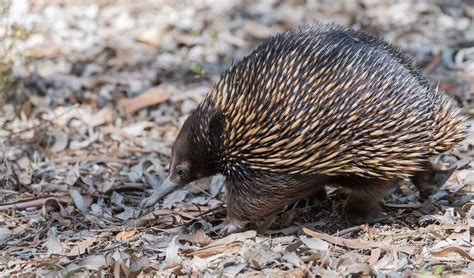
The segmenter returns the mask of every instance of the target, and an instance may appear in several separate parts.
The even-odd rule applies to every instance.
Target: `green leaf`
[[[442,265],[436,265],[433,269],[433,274],[436,275],[441,275],[441,274],[444,270],[444,266]]]
[[[431,274],[431,272],[425,269],[422,269],[418,272],[422,275],[426,275]]]
[[[205,74],[205,73],[204,69],[198,66],[194,66],[190,68],[191,72],[197,75],[200,75],[201,76]]]

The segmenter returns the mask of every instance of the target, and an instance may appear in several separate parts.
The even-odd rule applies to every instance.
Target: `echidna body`
[[[220,173],[226,176],[228,223],[241,228],[244,223],[261,218],[286,203],[321,192],[322,186],[330,184],[343,186],[350,191],[346,205],[346,213],[358,219],[374,216],[378,211],[377,202],[383,192],[404,178],[423,179],[433,174],[427,160],[432,156],[449,150],[464,137],[465,123],[458,110],[445,95],[434,88],[412,65],[411,61],[394,47],[369,35],[336,25],[317,24],[273,36],[249,55],[222,74],[221,78],[184,124],[175,142],[169,176],[163,187],[144,205],[149,205],[175,188],[196,179]]]

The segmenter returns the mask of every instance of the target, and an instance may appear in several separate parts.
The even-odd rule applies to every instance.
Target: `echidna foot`
[[[383,224],[389,224],[394,222],[393,218],[387,214],[382,212],[370,213],[372,214],[364,215],[348,213],[346,211],[346,218],[347,222],[354,225],[369,224],[374,224],[378,223]]]
[[[439,188],[443,186],[452,174],[456,168],[457,158],[451,155],[442,154],[431,158],[430,160],[425,163],[425,170],[414,175],[411,180],[420,192],[420,196],[423,200],[428,198],[439,190]]]
[[[244,230],[245,230],[245,224],[247,224],[243,221],[241,221],[227,217],[224,223],[224,226],[219,233],[219,234],[224,235],[240,232]]]

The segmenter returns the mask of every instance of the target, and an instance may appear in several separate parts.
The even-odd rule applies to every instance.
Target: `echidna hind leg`
[[[359,178],[356,177],[352,178],[345,178],[338,181],[338,185],[344,187],[349,193],[344,206],[344,211],[347,221],[352,224],[359,224],[388,223],[393,222],[391,218],[383,212],[379,204],[383,196],[388,190],[396,185],[398,181],[384,181]]]
[[[439,155],[425,162],[423,166],[425,170],[417,173],[410,179],[419,191],[421,198],[425,199],[437,192],[441,186],[443,186],[452,174],[456,168],[457,158],[451,155]]]
[[[327,192],[324,186],[318,186],[314,191],[312,196],[313,202],[315,201],[319,201],[321,202],[326,200],[327,198]]]

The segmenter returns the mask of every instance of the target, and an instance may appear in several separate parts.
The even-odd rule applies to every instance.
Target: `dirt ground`
[[[468,117],[474,116],[471,98],[474,92],[474,1],[404,1],[351,0],[173,1],[116,1],[16,0],[3,12],[0,22],[0,66],[11,66],[0,77],[0,257],[0,273],[4,276],[35,274],[41,276],[111,276],[130,277],[183,275],[208,276],[331,276],[357,274],[395,277],[452,275],[474,277],[474,187],[474,132],[451,153],[459,158],[458,168],[446,185],[428,200],[421,200],[411,184],[403,184],[384,199],[384,209],[395,221],[390,224],[349,226],[342,215],[343,191],[329,188],[329,200],[318,204],[289,206],[259,225],[266,228],[223,236],[218,235],[225,215],[223,178],[219,176],[193,183],[167,196],[153,212],[140,216],[137,206],[166,176],[171,146],[182,123],[232,61],[238,61],[271,34],[318,21],[339,23],[383,37],[410,55],[428,78],[457,103]]]

